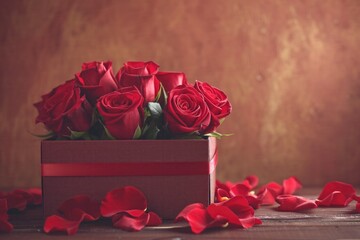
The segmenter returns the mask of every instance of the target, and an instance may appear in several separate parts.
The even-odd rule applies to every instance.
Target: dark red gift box
[[[164,219],[174,219],[179,212],[187,205],[193,203],[201,203],[208,205],[214,201],[215,181],[215,171],[217,159],[216,138],[206,139],[172,140],[105,140],[43,141],[41,145],[42,179],[44,213],[44,217],[54,214],[63,201],[76,195],[84,194],[100,201],[109,190],[129,185],[139,188],[145,195],[148,201],[148,210],[156,212]]]

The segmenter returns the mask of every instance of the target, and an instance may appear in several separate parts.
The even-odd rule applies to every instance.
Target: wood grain
[[[257,174],[263,183],[272,180],[279,181],[294,174],[306,185],[319,186],[330,180],[336,179],[360,185],[360,149],[360,2],[356,0],[268,1],[264,0],[250,1],[229,0],[221,2],[213,0],[175,1],[162,0],[142,1],[52,0],[13,0],[0,1],[0,187],[22,187],[40,185],[40,142],[28,132],[43,133],[43,128],[34,124],[36,111],[32,104],[58,84],[73,77],[80,70],[82,62],[97,60],[113,60],[115,72],[126,60],[154,60],[165,70],[184,71],[191,82],[197,79],[208,82],[224,90],[233,104],[233,113],[224,123],[219,131],[235,135],[220,141],[218,175],[221,180],[238,180],[249,174]]]

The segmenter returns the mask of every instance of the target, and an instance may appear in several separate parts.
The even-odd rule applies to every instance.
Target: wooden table
[[[108,239],[144,239],[163,240],[170,239],[174,240],[191,239],[276,239],[327,239],[325,240],[338,239],[346,240],[360,239],[360,215],[353,212],[355,208],[355,202],[352,202],[347,208],[317,208],[305,213],[279,212],[275,210],[275,206],[262,207],[256,211],[255,215],[263,220],[263,224],[250,229],[214,229],[208,230],[198,236],[191,233],[190,229],[183,224],[175,224],[168,222],[159,227],[147,228],[140,232],[125,232],[121,230],[112,228],[110,224],[105,222],[87,223],[82,224],[77,234],[71,237],[62,234],[58,235],[47,235],[42,232],[42,223],[41,208],[28,209],[26,212],[13,215],[11,221],[15,227],[14,231],[9,234],[1,234],[0,239],[97,239],[105,240]],[[305,189],[298,194],[315,200],[321,189]]]

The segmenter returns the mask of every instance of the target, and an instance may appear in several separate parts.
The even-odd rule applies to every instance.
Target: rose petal
[[[254,215],[254,210],[249,204],[246,198],[242,196],[236,196],[226,201],[219,203],[215,203],[215,205],[222,206],[226,206],[240,218],[246,218],[253,217]]]
[[[162,224],[162,220],[161,219],[157,214],[153,212],[150,212],[148,213],[150,217],[149,216],[149,220],[146,226],[157,226]]]
[[[160,81],[164,88],[167,93],[174,88],[180,85],[185,85],[187,84],[187,80],[185,75],[184,73],[176,72],[158,72],[156,75],[157,79]]]
[[[286,195],[289,194],[293,194],[297,190],[303,187],[299,180],[295,177],[291,177],[289,178],[284,180],[283,183],[283,189],[282,194]]]
[[[278,184],[275,182],[271,182],[265,185],[266,186],[261,187],[257,194],[258,196],[261,200],[261,204],[264,205],[271,205],[275,203],[275,198],[280,194],[282,190],[282,186]]]
[[[251,207],[255,209],[258,209],[260,204],[261,204],[262,200],[262,198],[261,200],[258,196],[250,194],[247,196],[245,196],[246,199]]]
[[[218,188],[216,191],[216,198],[217,202],[219,202],[227,200],[230,198],[231,198],[231,197],[228,191],[224,190],[225,189]]]
[[[46,219],[43,229],[45,233],[60,232],[65,232],[69,235],[72,235],[76,233],[79,227],[80,223],[80,221],[76,221],[68,220],[64,218],[57,215],[52,215]]]
[[[9,210],[11,209],[15,209],[19,211],[23,211],[26,207],[27,203],[27,201],[23,194],[19,192],[15,191],[8,193],[6,197],[7,201],[7,206]]]
[[[207,208],[207,212],[213,219],[220,218],[226,219],[226,222],[228,222],[235,225],[241,225],[241,224],[237,215],[227,207],[225,206],[212,204]]]
[[[253,189],[258,185],[259,180],[257,176],[253,175],[249,175],[251,176],[247,176],[243,182],[241,183],[247,185],[251,191]]]
[[[194,209],[205,209],[204,205],[200,203],[193,203],[195,204],[191,204],[187,206],[179,213],[175,219],[175,222],[177,222],[181,220],[186,220],[189,213]]]
[[[121,212],[117,214],[115,214],[112,218],[113,226],[120,229],[128,231],[139,231],[145,227],[149,221],[150,217],[149,213],[144,212],[139,216],[135,216],[135,217],[126,212]]]
[[[305,211],[311,209],[318,207],[317,206],[315,202],[310,200],[303,197],[291,195],[281,195],[276,198],[276,200],[280,205],[277,209],[277,210],[282,211],[292,211],[296,212],[301,211]]]
[[[146,199],[144,195],[141,191],[134,187],[130,186],[125,186],[127,187],[119,188],[107,193],[105,197],[101,203],[101,215],[105,217],[110,217],[116,214],[124,211],[136,209],[144,211],[147,207],[147,203]]]
[[[187,215],[186,221],[187,220],[193,233],[194,233],[198,234],[202,232],[207,228],[219,227],[224,225],[225,223],[226,225],[226,219],[225,219],[220,216],[216,217],[215,219],[211,217],[208,213],[206,209],[199,208],[195,208],[190,211]]]
[[[100,206],[99,202],[90,200],[90,197],[83,195],[79,195],[69,199],[62,203],[58,210],[64,217],[70,220],[77,221],[85,220],[86,221],[93,221],[99,219],[100,215]]]
[[[240,206],[233,207],[240,201],[232,201],[233,203],[232,204],[227,206],[226,204],[222,205],[211,204],[207,209],[208,212],[210,216],[214,219],[226,219],[226,220],[231,226],[235,227],[250,228],[254,226],[256,224],[261,224],[261,220],[253,216],[253,212],[252,208],[248,205],[245,204],[245,208],[243,204],[244,202],[242,200]],[[246,214],[241,213],[242,211],[246,212]],[[244,219],[243,216],[247,216]],[[244,209],[242,210],[239,209]]]
[[[251,187],[242,183],[238,184],[237,184],[232,187],[231,188],[229,192],[232,197],[237,196],[247,196],[251,188]]]
[[[338,206],[336,207],[347,206],[352,200],[352,198],[355,193],[355,190],[353,186],[349,184],[341,182],[335,181],[326,184],[315,203],[319,206]]]

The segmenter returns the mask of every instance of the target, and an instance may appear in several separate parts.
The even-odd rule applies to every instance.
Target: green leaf
[[[75,140],[80,139],[87,140],[91,140],[91,138],[88,132],[81,132],[73,131],[69,129],[71,134],[70,135],[70,139]]]
[[[154,118],[160,118],[162,114],[162,109],[160,104],[156,102],[149,102],[148,104],[148,108],[151,114]]]
[[[48,133],[44,134],[35,134],[29,131],[28,131],[30,134],[34,136],[45,140],[48,139],[55,137],[56,135],[54,132],[50,131]]]
[[[134,134],[133,139],[139,139],[141,136],[142,132],[140,127],[139,125],[136,129],[135,133]]]
[[[168,97],[166,92],[165,89],[161,83],[161,90],[163,94],[164,98],[164,105],[168,104],[167,103],[167,101]]]
[[[210,137],[214,137],[218,139],[221,139],[222,137],[231,136],[234,134],[222,134],[218,132],[210,132],[212,133],[204,134],[204,136]]]

